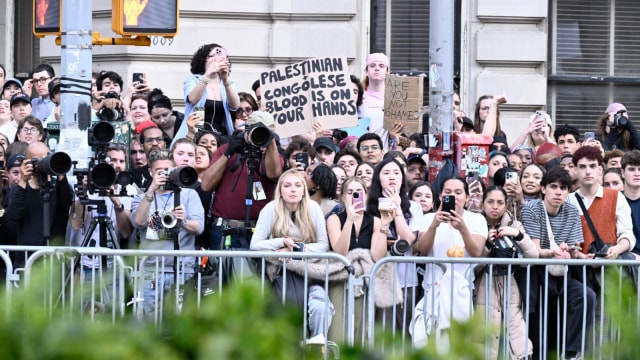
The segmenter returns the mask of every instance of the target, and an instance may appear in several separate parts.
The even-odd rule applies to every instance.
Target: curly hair
[[[212,49],[218,47],[222,47],[221,45],[214,43],[206,44],[201,46],[194,54],[191,60],[191,70],[190,70],[192,74],[204,74],[207,57],[210,53]]]
[[[584,158],[591,160],[596,160],[599,166],[603,164],[603,157],[601,152],[599,148],[594,146],[582,146],[576,150],[573,155],[572,160],[574,166],[577,166],[578,161]]]
[[[608,119],[609,119],[609,115],[605,113],[599,119],[597,123],[598,130],[599,130],[601,135],[601,139],[606,139],[608,132],[606,131]],[[621,133],[619,135],[623,141],[623,149],[632,149],[633,145],[630,131],[623,128]],[[616,129],[610,129],[610,131],[619,131]]]
[[[338,180],[336,176],[330,167],[323,163],[319,163],[313,170],[311,174],[311,179],[316,186],[322,193],[322,197],[332,199],[336,197],[336,188]]]

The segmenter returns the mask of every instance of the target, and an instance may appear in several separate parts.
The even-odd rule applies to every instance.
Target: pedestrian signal
[[[33,32],[35,36],[40,37],[47,35],[60,35],[61,29],[61,12],[62,0],[33,0]]]
[[[112,0],[112,28],[115,33],[125,36],[135,36],[140,35],[172,37],[176,35],[178,30],[179,6],[179,0]]]

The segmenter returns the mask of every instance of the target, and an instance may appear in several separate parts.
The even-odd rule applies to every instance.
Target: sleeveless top
[[[366,212],[363,215],[362,223],[360,229],[359,235],[360,236],[356,237],[355,227],[352,227],[350,240],[349,251],[358,248],[371,249],[371,241],[373,234],[374,217]],[[341,229],[345,226],[347,215],[345,210],[337,215],[339,219],[341,224]]]

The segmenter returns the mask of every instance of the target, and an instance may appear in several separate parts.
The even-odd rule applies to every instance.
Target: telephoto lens
[[[398,239],[390,248],[390,254],[393,256],[404,256],[404,254],[411,250],[411,246],[408,241],[403,239]]]

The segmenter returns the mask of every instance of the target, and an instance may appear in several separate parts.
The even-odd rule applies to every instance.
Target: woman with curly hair
[[[234,127],[231,112],[239,108],[240,102],[235,83],[229,79],[230,65],[226,50],[220,45],[213,43],[201,46],[191,59],[191,74],[184,82],[185,110],[185,117],[192,113],[197,105],[204,107],[205,119],[205,124],[209,124],[217,131],[224,135],[232,135]],[[187,125],[185,121],[174,138],[181,138],[187,134]]]

